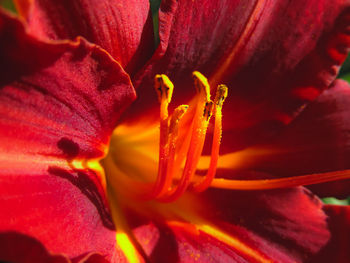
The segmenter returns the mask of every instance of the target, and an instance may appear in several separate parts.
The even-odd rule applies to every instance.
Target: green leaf
[[[341,76],[340,78],[345,80],[350,83],[350,73],[348,73],[346,74]]]
[[[12,12],[17,13],[15,6],[12,0],[0,0],[0,6]]]
[[[327,204],[338,205],[349,205],[350,203],[350,197],[346,198],[348,199],[340,200],[333,197],[322,198],[323,203]]]
[[[159,15],[158,13],[161,2],[161,0],[150,0],[150,6],[152,14],[153,22],[154,40],[155,50],[158,46],[160,41],[159,36]]]

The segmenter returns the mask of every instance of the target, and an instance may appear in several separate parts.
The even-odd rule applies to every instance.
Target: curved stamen
[[[159,152],[158,175],[152,191],[150,194],[150,197],[153,198],[157,196],[160,192],[166,178],[167,169],[168,149],[167,142],[168,144],[168,106],[171,101],[174,85],[166,75],[163,74],[159,75],[159,74],[155,76],[155,89],[158,95],[158,99],[160,103],[160,133]]]
[[[222,131],[222,107],[223,103],[227,96],[228,90],[227,86],[223,85],[218,85],[215,100],[214,114],[215,118],[215,122],[213,138],[212,149],[211,154],[210,165],[207,173],[203,181],[198,183],[193,186],[193,190],[197,192],[201,192],[206,190],[210,185],[216,173],[217,166],[219,155],[219,149],[221,141]]]
[[[178,144],[178,139],[179,123],[182,118],[187,111],[188,107],[188,105],[180,105],[180,106],[176,108],[171,118],[169,128],[168,156],[167,161],[167,170],[165,179],[160,187],[160,191],[159,189],[160,194],[159,196],[163,195],[168,191],[171,186],[172,181],[173,179],[174,163],[175,159],[176,147]]]
[[[169,192],[168,196],[161,199],[161,201],[170,202],[174,201],[180,197],[186,190],[189,186],[195,172],[203,149],[205,138],[206,133],[210,118],[212,114],[213,106],[214,103],[212,101],[208,101],[205,105],[203,113],[200,117],[198,121],[194,126],[192,132],[191,144],[188,152],[186,161],[182,176],[178,185],[176,188]]]
[[[202,115],[204,108],[206,102],[210,100],[210,87],[208,82],[206,78],[198,71],[194,71],[192,75],[194,81],[194,85],[197,93],[197,97],[194,109],[189,110],[195,112],[191,115],[192,113],[186,114],[189,118],[192,116],[191,122],[189,126],[188,132],[189,136],[185,136],[184,141],[183,141],[177,154],[174,166],[175,171],[172,173],[177,174],[181,172],[181,168],[187,156],[192,140],[191,131],[193,131],[195,125],[198,121],[199,117]],[[187,119],[186,115],[184,119]]]

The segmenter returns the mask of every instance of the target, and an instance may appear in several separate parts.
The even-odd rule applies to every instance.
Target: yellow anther
[[[213,107],[214,103],[211,101],[207,101],[209,102],[206,102],[204,109],[203,117],[208,121],[209,120],[211,116],[213,111]]]
[[[220,84],[222,85],[218,85],[216,93],[215,102],[215,103],[218,107],[222,107],[223,103],[226,98],[228,94],[228,89],[226,85]]]
[[[173,84],[168,77],[164,74],[157,74],[155,77],[155,89],[157,93],[159,102],[161,102],[164,100],[166,100],[169,104],[170,102],[172,97],[174,86]]]
[[[210,99],[210,86],[206,77],[203,76],[200,72],[196,71],[194,71],[192,75],[194,80],[194,85],[198,93],[203,93],[205,96],[206,101],[209,101]]]
[[[171,118],[170,123],[169,129],[169,133],[171,133],[175,130],[178,125],[179,122],[184,115],[187,111],[189,106],[187,105],[179,105],[174,111]]]

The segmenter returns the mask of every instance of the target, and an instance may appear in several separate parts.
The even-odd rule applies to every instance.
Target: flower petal
[[[61,1],[37,0],[32,1],[18,0],[17,5],[22,14],[26,19],[29,31],[36,36],[43,38],[56,39],[73,39],[78,36],[83,36],[91,42],[98,44],[106,50],[130,73],[139,68],[152,54],[154,47],[153,27],[149,4],[148,0],[119,1],[115,0],[80,0],[73,3],[69,0]]]
[[[16,171],[7,171],[12,168],[2,169],[0,177],[0,189],[2,193],[0,200],[0,231],[15,231],[36,238],[52,253],[63,253],[70,257],[76,257],[87,252],[99,253],[106,256],[110,260],[117,255],[115,232],[107,209],[101,197],[97,197],[100,193],[87,176],[83,177],[84,171],[75,172],[67,170],[66,174],[71,177],[63,177],[48,170],[47,165],[32,164],[27,162],[27,171],[23,168]],[[69,178],[76,176],[76,184],[72,183]]]
[[[270,260],[274,262],[304,262],[316,255],[326,244],[330,237],[325,214],[322,209],[322,203],[306,189],[298,188],[284,190],[241,192],[237,191],[211,190],[203,195],[200,203],[191,203],[192,199],[187,199],[182,202],[178,202],[171,207],[159,206],[155,211],[162,212],[159,216],[135,223],[134,234],[152,261],[160,262],[170,258],[173,262],[210,262],[214,261],[223,262],[262,262]],[[161,215],[166,216],[163,221]],[[132,218],[135,222],[135,214]]]
[[[82,39],[72,42],[49,43],[41,42],[26,34],[21,22],[1,12],[0,17],[0,177],[0,231],[13,231],[36,238],[40,243],[44,244],[50,253],[63,253],[71,258],[92,252],[106,256],[109,261],[117,262],[120,256],[116,246],[115,231],[109,211],[104,188],[104,176],[98,169],[97,162],[93,162],[88,158],[100,158],[104,155],[110,135],[121,112],[125,109],[135,96],[130,80],[119,64],[104,51]]]
[[[251,169],[257,171],[263,171],[281,177],[350,169],[350,142],[349,138],[350,128],[350,121],[349,117],[350,111],[350,88],[349,84],[341,80],[337,80],[329,90],[323,92],[314,102],[307,106],[289,126],[277,137],[274,140],[259,146],[252,147],[249,154],[242,159],[241,164],[237,164],[236,169],[240,170],[244,169],[246,170]],[[350,195],[349,186],[350,180],[346,180],[312,186],[310,188],[319,195],[324,196],[335,196],[344,198]]]
[[[316,258],[311,262],[332,262],[345,263],[350,261],[350,255],[348,245],[350,242],[350,206],[345,206],[327,205],[323,208],[329,217],[329,221],[332,237],[326,247],[321,250],[320,256]]]
[[[166,73],[175,84],[174,97],[174,105],[186,102],[195,94],[191,82],[191,71],[198,70],[208,77],[214,89],[217,83],[223,82],[229,86],[229,94],[223,109],[223,119],[224,131],[223,142],[230,148],[241,148],[273,134],[282,126],[290,122],[303,104],[316,98],[320,91],[330,85],[346,55],[350,42],[347,27],[350,23],[345,1],[316,0],[287,2],[283,1],[260,1],[211,1],[162,1],[159,15],[161,45],[149,63],[134,79],[139,97],[133,108],[135,115],[128,114],[133,117],[156,103],[156,97],[151,89],[154,75],[160,73]]]
[[[21,24],[3,13],[0,18],[0,54],[1,58],[0,65],[0,98],[1,126],[8,127],[2,129],[1,143],[2,149],[26,153],[36,153],[58,155],[69,158],[97,157],[104,153],[110,135],[121,113],[131,102],[135,98],[135,94],[130,79],[117,62],[112,59],[109,55],[97,47],[80,38],[75,42],[68,42],[56,44],[49,44],[38,41],[26,34]],[[10,138],[17,138],[17,145],[13,145]],[[38,150],[34,145],[39,141],[42,148]]]

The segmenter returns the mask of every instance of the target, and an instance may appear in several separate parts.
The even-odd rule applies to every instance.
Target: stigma
[[[228,90],[225,85],[218,85],[214,101],[211,100],[211,91],[208,79],[196,70],[192,75],[196,92],[195,101],[191,106],[187,105],[181,105],[176,108],[170,116],[168,112],[168,106],[171,102],[172,96],[174,89],[174,85],[166,75],[160,74],[155,76],[155,90],[158,96],[158,100],[160,104],[160,127],[159,148],[158,171],[156,179],[151,189],[145,198],[150,199],[154,199],[164,202],[171,202],[177,200],[188,190],[199,192],[206,190],[210,185],[215,176],[219,155],[219,150],[222,133],[222,106],[224,101],[227,96]],[[210,162],[207,173],[201,181],[193,181],[203,149],[208,127],[211,117],[215,117],[213,138]]]

